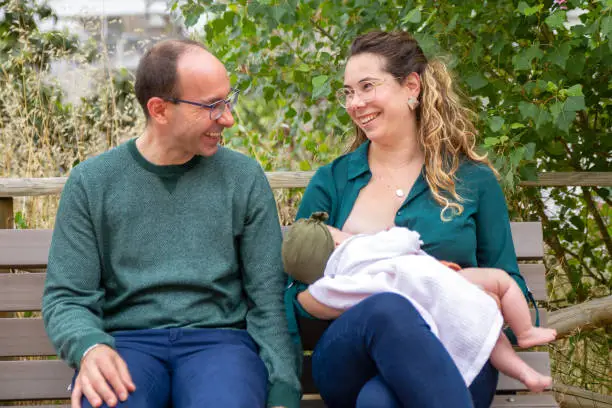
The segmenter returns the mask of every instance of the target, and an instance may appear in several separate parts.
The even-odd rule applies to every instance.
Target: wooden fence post
[[[13,197],[0,197],[0,229],[12,229],[14,225],[13,202]]]

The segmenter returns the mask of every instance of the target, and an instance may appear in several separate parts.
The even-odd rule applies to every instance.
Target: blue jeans
[[[175,408],[226,407],[232,408],[255,407],[266,407],[268,372],[258,354],[256,344],[245,330],[213,329],[178,329],[156,329],[113,332],[117,351],[126,362],[136,388],[126,401],[116,407],[143,408],[166,408],[171,406]],[[91,404],[84,397],[81,404],[85,408],[90,408]]]
[[[394,408],[405,407],[428,408],[482,408],[489,407],[495,393],[498,373],[489,363],[483,369],[469,389],[448,353],[410,302],[400,295],[389,293],[383,293],[366,299],[342,314],[325,332],[315,347],[312,359],[314,381],[323,399],[329,408]]]

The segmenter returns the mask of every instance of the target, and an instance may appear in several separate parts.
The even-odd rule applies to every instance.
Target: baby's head
[[[285,271],[296,280],[309,284],[314,282],[323,276],[327,261],[335,248],[335,244],[330,232],[325,223],[328,217],[327,213],[321,212],[317,212],[312,214],[310,218],[297,220],[285,235],[282,250],[282,255]]]

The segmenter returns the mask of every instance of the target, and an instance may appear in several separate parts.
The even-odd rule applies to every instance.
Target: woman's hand
[[[334,227],[328,225],[327,227],[331,233],[332,237],[334,240],[335,245],[337,248],[340,244],[353,235],[354,234],[347,233],[340,230]]]
[[[329,307],[318,301],[312,296],[308,290],[305,290],[298,294],[297,298],[299,302],[306,312],[315,317],[319,319],[326,320],[330,320],[335,319],[340,316],[343,312],[342,310],[336,309]]]

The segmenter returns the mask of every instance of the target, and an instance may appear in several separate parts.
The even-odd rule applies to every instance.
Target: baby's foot
[[[541,374],[529,367],[522,373],[520,377],[520,381],[524,383],[528,387],[530,391],[535,392],[541,392],[548,388],[550,388],[552,384],[552,378]]]
[[[546,344],[554,340],[555,340],[557,334],[556,330],[546,328],[532,327],[532,328],[524,332],[517,336],[518,343],[520,347],[525,348],[533,347],[533,346]]]

